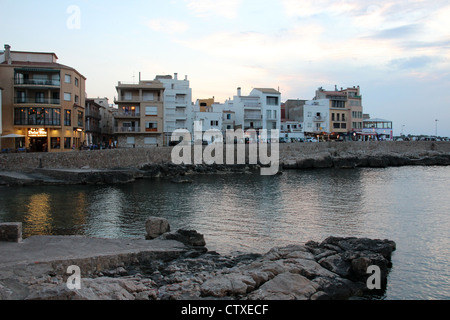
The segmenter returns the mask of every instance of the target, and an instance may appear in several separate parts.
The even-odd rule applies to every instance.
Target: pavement
[[[185,245],[180,242],[171,240],[160,240],[156,239],[152,240],[136,239],[112,239],[90,238],[82,236],[32,236],[19,243],[7,242],[0,242],[0,270],[20,265],[29,265],[43,263],[48,263],[66,261],[84,261],[95,258],[100,258],[112,261],[117,259],[126,260],[127,256],[132,257],[137,255],[148,254],[162,255],[167,254],[180,254],[187,251]]]

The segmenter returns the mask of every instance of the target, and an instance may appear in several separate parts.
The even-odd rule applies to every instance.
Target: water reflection
[[[23,232],[26,234],[43,235],[52,234],[52,227],[53,223],[51,213],[50,199],[50,195],[45,193],[37,194],[31,196],[28,204],[27,205],[27,212],[24,218]]]
[[[176,184],[162,180],[141,180],[131,184],[112,186],[83,186],[8,188],[0,187],[0,221],[23,222],[24,237],[39,234],[80,234],[96,237],[120,238],[133,237],[143,238],[145,234],[145,222],[148,216],[160,216],[168,219],[173,230],[180,228],[197,230],[205,235],[208,248],[223,253],[235,251],[254,252],[263,252],[272,247],[311,240],[320,241],[329,236],[365,236],[373,238],[388,238],[397,242],[397,249],[393,257],[393,265],[386,295],[386,299],[448,299],[450,295],[449,283],[450,279],[450,240],[447,233],[450,228],[448,185],[450,177],[450,167],[404,167],[400,168],[341,170],[326,169],[320,170],[288,171],[281,175],[267,176],[240,174],[191,177],[194,184]]]

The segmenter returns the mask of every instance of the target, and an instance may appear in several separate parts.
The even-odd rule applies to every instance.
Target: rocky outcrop
[[[67,276],[60,274],[48,266],[41,266],[43,275],[27,279],[13,285],[0,281],[0,299],[9,299],[14,296],[14,290],[23,290],[22,297],[34,300],[47,299],[68,300],[80,299],[87,300],[177,300],[192,299],[283,300],[300,299],[305,300],[347,299],[357,296],[370,297],[373,293],[382,294],[387,284],[387,278],[391,265],[391,256],[396,247],[393,241],[362,238],[329,237],[320,243],[310,241],[304,244],[273,248],[264,254],[221,255],[207,250],[203,245],[202,236],[194,231],[179,230],[174,233],[166,233],[158,238],[183,239],[192,245],[187,251],[171,259],[144,258],[135,263],[97,272],[82,278],[80,290],[69,290],[66,284]],[[367,280],[370,275],[366,272],[370,265],[377,265],[381,271],[381,290],[368,290]]]

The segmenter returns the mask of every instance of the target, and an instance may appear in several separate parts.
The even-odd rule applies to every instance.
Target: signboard
[[[28,137],[47,137],[47,130],[43,128],[38,128],[40,129],[29,129],[28,132]]]

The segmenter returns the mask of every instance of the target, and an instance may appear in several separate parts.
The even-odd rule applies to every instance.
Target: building
[[[195,131],[201,128],[203,137],[203,141],[205,141],[209,144],[216,142],[222,142],[224,136],[222,131],[223,127],[222,120],[223,122],[223,112],[220,107],[216,105],[216,110],[213,106],[200,106],[200,98],[196,103],[194,107],[194,120],[193,127]],[[215,131],[215,134],[207,135],[203,134],[208,131]],[[195,132],[192,137],[194,139]]]
[[[115,120],[114,129],[114,133],[117,137],[117,143],[120,148],[126,148],[160,146],[164,145],[164,94],[165,88],[163,83],[157,80],[145,81],[139,79],[139,83],[134,84],[119,82],[116,88],[118,96],[115,102],[118,106],[114,116]]]
[[[182,80],[178,80],[178,75],[176,72],[173,77],[169,75],[164,76],[160,75],[156,76],[155,80],[161,82],[164,86],[164,113],[163,117],[164,121],[163,127],[164,135],[164,145],[169,145],[172,133],[178,129],[186,129],[192,132],[193,115],[192,110],[193,110],[192,103],[192,90],[187,76]]]
[[[110,106],[108,98],[101,98],[97,97],[99,98],[94,98],[94,102],[101,106],[100,111],[100,124],[101,137],[100,141],[102,145],[102,148],[106,148],[111,146],[115,142],[114,135],[114,118],[113,111],[114,113],[114,108],[112,104]]]
[[[363,126],[362,133],[357,134],[362,136],[363,140],[393,140],[393,121],[377,118],[369,119],[371,118],[367,118],[363,120]]]
[[[43,52],[34,52],[12,51],[10,45],[5,45],[5,50],[0,53],[0,85],[3,89],[2,106],[2,135],[16,134],[22,137],[14,139],[3,139],[2,148],[17,149],[22,146],[32,152],[56,152],[67,151],[80,148],[85,140],[84,126],[85,100],[85,84],[86,78],[75,69],[57,62],[58,58],[55,53]]]
[[[330,132],[330,123],[329,119],[330,105],[330,101],[327,99],[318,99],[314,100],[306,101],[303,107],[304,111],[303,121],[303,128],[305,136],[315,137],[320,139],[321,137],[328,136]]]
[[[360,131],[363,125],[363,113],[362,98],[359,86],[355,87],[338,90],[336,86],[334,91],[327,91],[320,87],[316,92],[314,100],[329,99],[329,112],[330,116],[329,120],[330,134],[331,138],[347,137],[349,140],[355,131]]]
[[[104,108],[94,100],[96,99],[88,98],[86,99],[85,114],[85,128],[86,144],[88,147],[95,146],[99,148],[102,142],[101,131],[100,121],[101,123],[101,114],[100,110]]]

